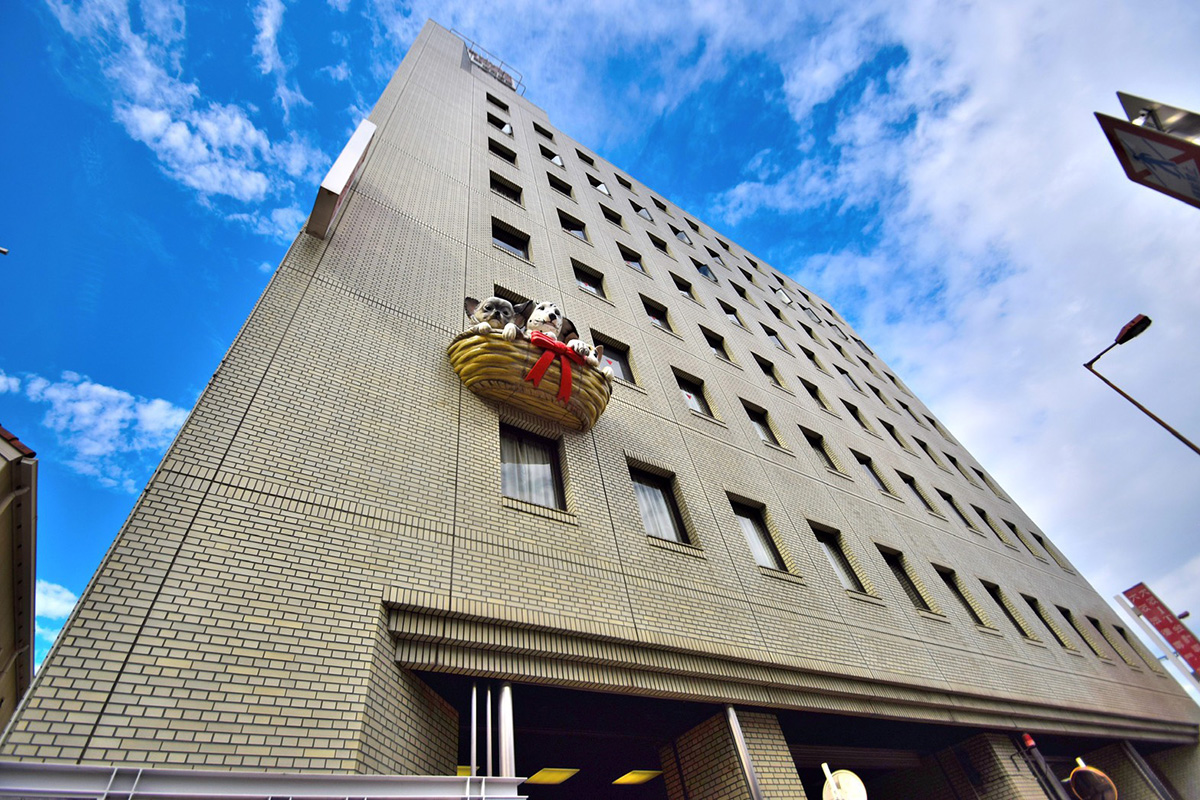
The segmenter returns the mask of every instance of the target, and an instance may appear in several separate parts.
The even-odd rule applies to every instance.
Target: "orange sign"
[[[1192,633],[1160,599],[1142,582],[1122,593],[1130,602],[1159,632],[1172,648],[1186,661],[1193,671],[1200,671],[1200,641]]]

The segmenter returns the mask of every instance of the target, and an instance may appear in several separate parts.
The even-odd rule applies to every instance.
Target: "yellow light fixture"
[[[613,785],[632,785],[645,783],[661,775],[662,770],[633,770],[613,781]]]
[[[466,765],[458,765],[456,768],[456,775],[459,777],[469,777],[471,774],[471,770],[470,766]]]
[[[543,768],[526,780],[526,783],[533,784],[549,785],[560,784],[564,782],[576,774],[580,770],[565,768]]]

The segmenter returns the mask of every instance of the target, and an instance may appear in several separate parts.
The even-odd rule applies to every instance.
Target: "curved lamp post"
[[[1107,347],[1096,356],[1087,362],[1083,366],[1106,384],[1199,455],[1200,449],[1193,443],[1160,418],[1151,412],[1136,400],[1094,369],[1093,365],[1102,356],[1110,350],[1131,340],[1141,334],[1151,325],[1152,321],[1149,317],[1139,314],[1122,328],[1112,344]]]

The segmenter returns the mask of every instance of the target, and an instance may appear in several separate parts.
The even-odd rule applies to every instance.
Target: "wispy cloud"
[[[39,578],[36,582],[35,597],[35,613],[37,617],[55,620],[62,620],[69,616],[78,599],[72,591],[65,587]]]
[[[138,397],[122,390],[96,383],[76,373],[66,371],[57,382],[37,375],[27,375],[23,381],[25,397],[30,401],[48,406],[41,423],[55,433],[63,462],[76,472],[96,479],[101,485],[134,493],[139,489],[152,463],[170,442],[186,417],[187,411],[164,400]]]
[[[11,376],[6,374],[0,369],[0,394],[9,393],[16,393],[20,391],[21,383],[20,379],[15,376]]]
[[[290,121],[292,108],[296,106],[310,106],[311,102],[305,97],[295,82],[288,83],[289,66],[279,51],[278,38],[282,27],[285,8],[284,0],[259,0],[253,10],[253,17],[256,33],[253,51],[258,60],[262,74],[274,76],[276,81],[275,98],[283,110],[285,123]]]

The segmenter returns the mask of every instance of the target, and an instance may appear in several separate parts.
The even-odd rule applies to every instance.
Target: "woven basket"
[[[611,385],[598,370],[583,364],[572,364],[572,390],[569,401],[563,403],[557,396],[562,375],[561,359],[556,357],[537,388],[524,378],[545,351],[525,340],[507,341],[499,332],[479,334],[466,330],[454,338],[447,349],[450,362],[466,387],[481,397],[512,406],[575,431],[587,431],[594,425],[604,410],[611,394]]]

